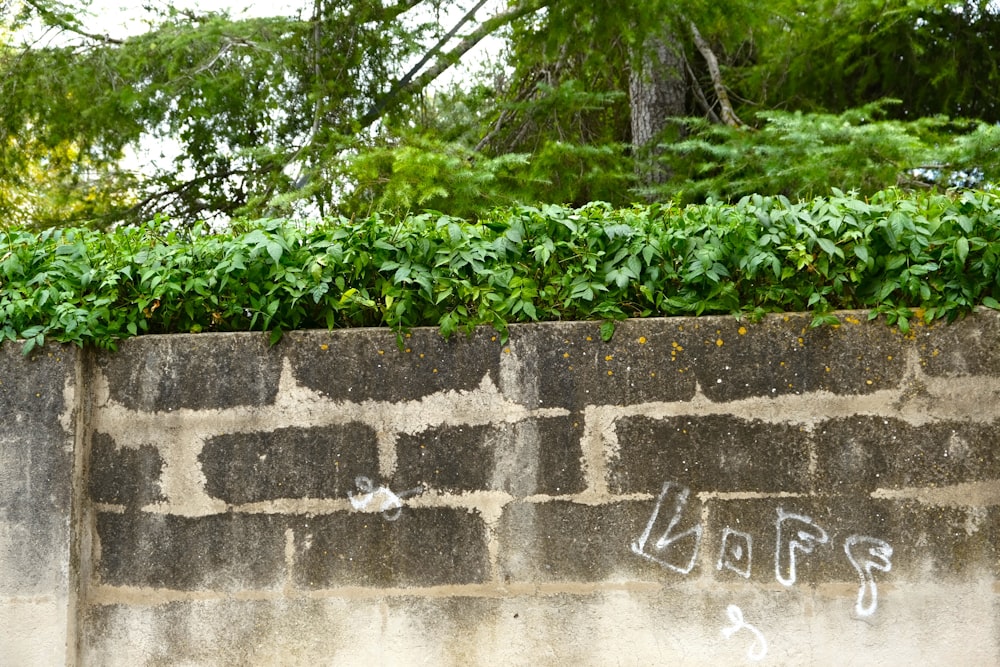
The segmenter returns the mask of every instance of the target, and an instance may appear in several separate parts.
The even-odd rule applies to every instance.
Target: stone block
[[[138,509],[149,504],[165,500],[158,483],[164,463],[158,449],[148,445],[135,448],[119,448],[111,437],[100,433],[92,435],[89,469],[89,492],[92,502],[124,505],[132,509]]]
[[[592,582],[654,579],[660,574],[651,562],[632,551],[631,544],[642,534],[651,503],[636,501],[611,502],[598,505],[586,505],[569,501],[556,500],[538,503],[514,503],[505,508],[497,532],[500,545],[499,574],[505,583],[513,584],[531,582]],[[696,522],[698,518],[695,513],[692,520]]]
[[[100,583],[113,586],[127,586],[184,590],[209,590],[226,592],[275,588],[285,581],[286,573],[285,550],[285,518],[277,515],[225,513],[198,517],[187,517],[141,512],[100,512],[96,519],[96,536],[99,541],[99,557],[94,566],[95,576]]]
[[[1000,454],[995,423],[974,423],[944,420],[915,426],[895,417],[855,416],[828,420],[817,425],[814,434],[817,456],[816,472],[817,490],[826,493],[865,495],[879,489],[901,489],[911,487],[946,487],[968,482],[993,481],[1000,479]]]
[[[384,512],[344,512],[301,519],[294,523],[295,541],[295,584],[301,588],[316,589],[357,586],[368,587],[394,587],[435,586],[480,583],[488,579],[490,572],[484,523],[479,515],[462,509],[405,507]]]
[[[310,428],[281,428],[270,431],[215,436],[207,440],[200,455],[201,468],[206,478],[205,490],[207,494],[231,504],[251,503],[284,498],[344,498],[355,489],[355,479],[359,476],[367,476],[378,470],[378,451],[375,431],[366,425],[351,423]]]
[[[676,479],[701,490],[776,492],[803,492],[809,489],[810,434],[797,424],[776,424],[724,415],[693,415],[653,419],[641,416],[621,418],[616,421],[617,451],[610,463],[609,485],[615,493],[658,492],[664,482]]]
[[[418,328],[401,336],[387,329],[366,329],[289,332],[276,348],[290,363],[295,376],[302,385],[332,400],[360,402],[365,400],[394,402],[417,400],[429,394],[444,391],[467,391],[476,389],[488,374],[494,384],[499,381],[499,358],[501,347],[496,333],[482,327],[470,336],[459,334],[445,341],[436,328]]]
[[[110,400],[127,409],[148,412],[168,412],[186,408],[194,410],[217,409],[272,404],[277,393],[282,366],[278,347],[268,347],[267,334],[226,333],[215,334],[144,336],[123,341],[116,352],[98,354],[96,368],[107,381]]]

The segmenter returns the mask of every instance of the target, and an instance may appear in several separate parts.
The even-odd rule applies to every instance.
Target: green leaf
[[[823,251],[830,255],[838,255],[842,258],[844,256],[842,251],[836,245],[832,240],[824,238],[817,238],[817,243]]]
[[[283,253],[281,245],[273,241],[268,241],[266,244],[266,249],[275,264],[279,263]]]
[[[956,254],[960,263],[964,264],[969,252],[969,243],[968,239],[964,237],[961,237],[957,240],[955,248]]]
[[[616,325],[615,321],[611,320],[604,320],[600,326],[600,336],[603,342],[609,342],[615,333]]]

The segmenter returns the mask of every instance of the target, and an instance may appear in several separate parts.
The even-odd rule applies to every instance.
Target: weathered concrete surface
[[[470,665],[965,664],[1000,664],[1000,447],[1000,317],[988,311],[950,326],[918,327],[905,336],[859,313],[843,313],[838,328],[809,329],[807,316],[771,317],[754,325],[723,317],[622,322],[610,343],[601,342],[595,322],[513,327],[507,343],[488,329],[444,341],[433,330],[420,330],[401,340],[384,330],[290,333],[273,349],[251,334],[145,337],[126,342],[116,354],[98,354],[85,381],[89,417],[80,440],[87,464],[80,496],[81,591],[78,665],[363,665]]]
[[[0,354],[0,665],[60,665],[74,658],[74,626],[70,572],[72,538],[71,525],[76,419],[78,349],[54,347],[25,358],[18,347],[7,345]]]

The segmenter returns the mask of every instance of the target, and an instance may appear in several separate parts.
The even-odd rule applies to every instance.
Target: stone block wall
[[[69,665],[338,665],[385,664],[624,665],[997,663],[1000,659],[1000,437],[1000,317],[985,312],[950,326],[917,327],[906,336],[860,313],[842,313],[842,326],[810,329],[808,316],[774,316],[755,324],[722,317],[621,322],[611,342],[601,342],[596,323],[556,323],[513,327],[507,342],[486,328],[445,341],[429,329],[400,338],[384,329],[288,333],[275,348],[255,333],[134,338],[112,354],[48,348],[28,362],[3,349],[0,381],[65,363],[73,372],[57,381],[33,446],[25,444],[19,426],[0,429],[0,455],[48,447],[65,484],[59,493],[22,502],[54,508],[49,534],[9,510],[22,501],[4,499],[3,525],[55,542],[46,591],[64,590],[64,658]],[[4,583],[28,566],[9,557],[0,563]],[[9,400],[24,414],[30,394]],[[11,594],[4,610],[25,601]]]

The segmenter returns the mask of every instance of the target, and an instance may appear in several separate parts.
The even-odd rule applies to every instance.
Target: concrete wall
[[[1000,317],[989,311],[950,326],[920,327],[905,336],[859,313],[844,313],[838,328],[808,329],[808,316],[772,317],[757,325],[721,318],[629,321],[605,344],[593,322],[514,327],[506,344],[488,329],[443,342],[435,331],[420,330],[401,340],[383,330],[289,333],[276,348],[254,334],[145,337],[126,342],[115,355],[51,347],[27,361],[10,345],[1,356],[0,625],[0,664],[163,665],[442,665],[997,664],[1000,660],[1000,436]]]

